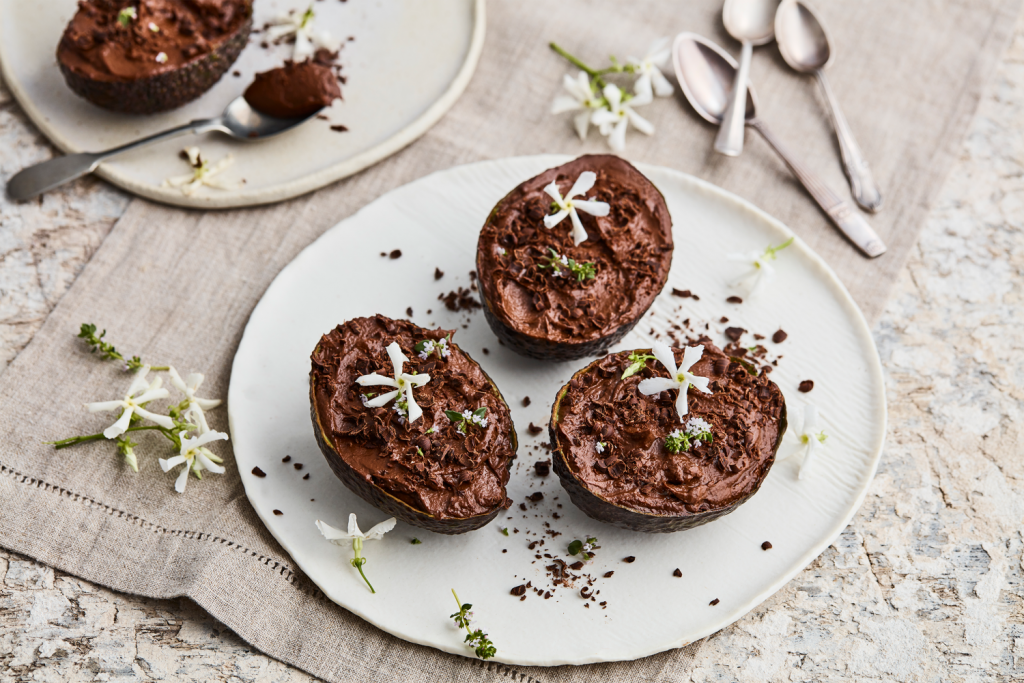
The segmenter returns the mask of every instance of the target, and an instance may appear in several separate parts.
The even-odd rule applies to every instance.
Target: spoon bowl
[[[706,120],[717,125],[721,125],[730,102],[731,88],[737,67],[732,57],[717,45],[699,35],[691,33],[680,33],[675,40],[672,53],[675,73],[686,98],[697,113]],[[748,87],[745,109],[745,119],[748,124],[756,117],[756,94],[753,87]]]
[[[239,140],[252,141],[276,136],[300,125],[316,115],[319,110],[303,117],[288,119],[275,118],[253,109],[243,97],[239,96],[228,104],[221,116],[210,119],[201,119],[107,150],[93,153],[89,152],[61,156],[21,170],[11,178],[6,187],[7,195],[15,201],[25,201],[94,171],[102,161],[118,154],[163,140],[187,133],[201,133],[217,131]]]
[[[829,36],[824,26],[807,6],[799,2],[783,2],[778,9],[775,20],[775,30],[780,52],[788,65],[796,71],[803,73],[811,73],[825,68],[831,63],[832,57]]]
[[[723,9],[723,23],[728,33],[739,42],[749,42],[755,46],[765,45],[774,38],[776,11],[779,5],[779,0],[726,0]]]

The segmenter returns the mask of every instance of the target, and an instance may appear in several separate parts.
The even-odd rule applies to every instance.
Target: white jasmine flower
[[[563,77],[563,86],[570,95],[560,95],[552,102],[551,114],[558,114],[570,111],[577,111],[574,120],[574,127],[580,139],[585,140],[593,113],[602,107],[601,99],[593,90],[588,75],[581,70],[575,79],[567,74]]]
[[[228,155],[215,164],[210,165],[208,161],[202,158],[199,148],[194,146],[184,149],[193,172],[169,178],[162,184],[166,187],[179,187],[184,195],[191,195],[204,185],[218,189],[231,189],[236,186],[212,178],[234,163],[233,155]]]
[[[350,563],[358,570],[373,594],[375,592],[365,575],[362,568],[366,563],[366,558],[362,557],[361,553],[364,541],[373,540],[379,540],[396,525],[396,519],[392,517],[374,526],[365,534],[359,530],[355,513],[350,513],[347,533],[318,520],[314,523],[326,540],[336,545],[343,546],[351,540],[354,556]]]
[[[666,37],[657,41],[652,45],[647,54],[642,60],[631,57],[626,61],[633,67],[633,72],[639,74],[635,87],[635,91],[640,92],[653,88],[654,94],[660,97],[668,97],[674,93],[674,88],[665,76],[662,71],[667,65],[671,52],[670,43],[670,38]]]
[[[184,431],[179,433],[181,444],[180,454],[168,459],[159,459],[160,468],[165,472],[180,464],[186,464],[185,468],[179,473],[175,483],[175,490],[179,493],[183,493],[186,487],[189,471],[194,472],[200,479],[202,470],[207,470],[214,473],[221,474],[225,472],[225,468],[218,464],[224,461],[204,446],[209,443],[218,440],[226,440],[230,437],[225,433],[212,430],[190,439]]]
[[[184,381],[174,367],[169,367],[168,372],[171,379],[171,384],[183,394],[188,402],[188,406],[185,412],[185,416],[198,426],[200,435],[210,431],[205,417],[204,410],[210,410],[220,405],[222,400],[200,398],[195,395],[204,380],[204,375],[200,373],[191,373]]]
[[[633,97],[626,101],[622,90],[613,84],[606,85],[603,91],[608,107],[595,112],[590,121],[598,126],[600,133],[608,137],[609,146],[616,151],[624,151],[626,130],[629,124],[646,135],[652,135],[655,131],[654,126],[634,111],[634,107],[648,104],[654,99],[649,82],[644,89],[638,89]],[[644,83],[638,80],[637,88],[644,87]]]
[[[805,452],[806,454],[799,470],[799,479],[804,479],[812,463],[819,448],[825,443],[827,436],[823,431],[818,431],[818,412],[816,406],[809,404],[805,406],[802,424],[793,426],[793,431],[800,445],[798,448],[777,459],[781,461],[801,452]]]
[[[168,55],[164,52],[160,52],[155,56],[155,61],[162,64],[168,62]]]
[[[409,421],[414,422],[422,416],[422,410],[415,401],[412,388],[425,385],[430,379],[429,374],[406,374],[402,372],[404,363],[409,360],[403,353],[397,342],[392,342],[386,349],[393,366],[394,378],[385,377],[377,373],[373,373],[359,377],[356,381],[360,386],[376,386],[380,385],[395,387],[395,391],[388,392],[366,402],[365,405],[372,408],[381,407],[397,397],[406,405]]]
[[[595,449],[599,454],[603,454],[606,450],[606,446],[605,442],[600,442],[600,441],[595,444]]]
[[[300,14],[293,11],[286,14],[281,14],[271,21],[271,25],[267,30],[268,37],[273,41],[294,37],[294,46],[292,59],[297,62],[305,60],[313,56],[318,49],[326,49],[331,52],[335,52],[340,48],[341,42],[333,38],[328,31],[314,29],[315,14],[312,3],[304,13]]]
[[[167,429],[174,428],[174,422],[170,417],[152,413],[142,406],[147,402],[168,397],[169,392],[161,387],[162,381],[158,376],[150,383],[146,379],[151,366],[145,365],[137,371],[129,388],[123,399],[99,402],[85,403],[85,407],[90,413],[111,411],[121,407],[122,412],[117,421],[102,432],[106,439],[113,439],[125,433],[129,426],[132,415],[136,414]]]
[[[549,229],[561,222],[566,216],[570,217],[573,226],[572,235],[574,242],[577,246],[588,238],[577,212],[579,210],[594,216],[607,216],[610,209],[609,203],[592,200],[574,199],[578,196],[582,196],[592,188],[596,181],[596,174],[590,171],[586,171],[581,173],[565,197],[561,196],[557,181],[553,181],[543,189],[552,198],[559,211],[544,218],[544,226]],[[567,264],[567,260],[562,261]]]
[[[727,256],[729,260],[747,263],[752,266],[752,270],[731,283],[730,286],[747,290],[749,296],[753,296],[763,289],[773,278],[775,274],[775,270],[771,262],[777,259],[777,252],[787,247],[792,243],[794,238],[791,238],[777,247],[769,246],[762,252],[733,253]]]
[[[652,353],[659,362],[668,370],[670,377],[656,377],[643,380],[638,384],[639,391],[646,395],[654,395],[666,390],[677,389],[679,393],[676,402],[676,408],[680,418],[685,417],[688,412],[687,394],[690,385],[707,394],[713,393],[708,387],[709,379],[704,377],[697,376],[689,372],[690,368],[701,359],[704,349],[703,345],[688,347],[684,350],[682,365],[677,369],[673,351],[661,341],[654,341],[652,345]]]

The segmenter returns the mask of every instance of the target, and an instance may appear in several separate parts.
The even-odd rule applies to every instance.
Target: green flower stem
[[[89,435],[72,437],[58,441],[48,442],[44,442],[45,445],[54,445],[56,450],[87,442],[102,440],[106,439],[103,433]],[[157,430],[162,432],[170,438],[172,438],[166,433],[169,431],[159,426],[145,426],[129,427],[125,432],[130,432],[150,430]]]
[[[357,569],[369,588],[371,593],[375,594],[375,590],[368,580],[361,567],[366,563],[366,558],[361,556],[362,544],[362,539],[356,536],[353,540],[354,559],[351,562],[352,566]]]
[[[624,69],[620,66],[615,66],[602,70],[595,70],[554,42],[548,43],[551,49],[575,66],[576,66],[589,75],[597,86],[603,88],[607,83],[603,77],[604,74],[620,72]]]
[[[458,611],[461,612],[462,610],[462,604],[457,595],[454,589],[450,589],[457,603]],[[465,626],[467,633],[471,633],[467,622]],[[554,43],[551,44],[554,46]]]

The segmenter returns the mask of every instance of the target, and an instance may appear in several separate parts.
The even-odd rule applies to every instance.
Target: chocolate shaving
[[[258,467],[253,467],[252,472],[253,475],[262,478],[266,477],[266,473],[263,470]]]
[[[805,393],[810,392],[814,388],[814,384],[813,380],[804,380],[799,383],[798,388],[800,392]]]
[[[389,254],[389,258],[393,260],[401,257],[402,253],[400,249],[393,249]]]
[[[764,541],[761,545],[762,550],[766,551],[772,548],[774,546],[768,541]]]
[[[743,333],[747,331],[743,328],[739,327],[729,327],[724,330],[724,335],[733,342],[738,342]]]
[[[772,336],[772,341],[776,343],[782,343],[789,336],[786,332],[780,328]]]
[[[682,573],[680,569],[676,568],[673,572],[673,576],[676,577],[682,577]]]
[[[530,422],[528,427],[528,431],[530,434],[535,436],[541,434],[544,430],[543,428],[535,425],[534,423]]]
[[[711,606],[714,606],[719,604],[720,600],[717,598],[716,598],[709,602],[710,607]]]
[[[743,303],[743,299],[741,297],[737,296],[730,296],[725,300],[729,303],[738,304],[742,304]]]

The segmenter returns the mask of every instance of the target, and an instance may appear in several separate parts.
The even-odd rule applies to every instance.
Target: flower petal
[[[164,472],[167,472],[174,467],[187,461],[185,457],[180,455],[176,455],[168,459],[159,458],[159,465]]]
[[[572,236],[575,246],[577,246],[588,239],[588,235],[581,222],[575,207],[569,210],[572,226]]]
[[[175,482],[175,490],[179,493],[184,493],[187,483],[190,470],[189,466],[182,469]]]
[[[675,381],[669,378],[659,377],[655,377],[642,380],[638,385],[638,390],[645,395],[654,395],[660,392],[679,388],[679,384]]]
[[[383,385],[397,387],[397,381],[392,378],[384,376],[375,372],[357,378],[356,383],[362,386],[374,386]]]
[[[143,418],[151,421],[166,429],[172,429],[174,426],[174,420],[168,416],[157,414],[149,411],[141,407],[136,406],[134,410],[136,414]]]
[[[594,200],[576,200],[572,203],[576,209],[594,216],[608,216],[610,209],[610,204]]]
[[[804,479],[809,471],[815,459],[815,455],[819,444],[815,436],[811,434],[806,446],[806,454],[802,463],[801,463],[798,475],[798,479]]]
[[[350,537],[354,538],[358,537],[360,538],[364,538],[364,534],[360,530],[357,523],[356,513],[350,513],[348,524],[348,533]]]
[[[151,367],[150,365],[144,365],[136,371],[127,393],[127,396],[132,396],[149,388],[150,384],[146,379]]]
[[[132,403],[141,404],[154,400],[166,398],[170,395],[167,389],[159,388],[152,388],[133,398],[132,399]]]
[[[405,381],[414,386],[422,386],[426,384],[430,381],[430,375],[425,373],[416,375],[404,374],[402,376]]]
[[[553,201],[561,207],[565,203],[560,193],[558,185],[556,181],[553,181],[543,188],[543,191],[551,197]]]
[[[686,377],[690,384],[692,386],[703,393],[709,394],[713,393],[709,387],[709,378],[694,375],[690,373],[686,373]]]
[[[556,97],[552,104],[550,112],[552,114],[560,114],[569,111],[575,111],[583,109],[586,109],[585,105],[577,99],[563,95]]]
[[[818,412],[816,406],[812,404],[806,404],[804,411],[804,420],[801,429],[801,433],[811,435],[813,439],[813,432],[817,431],[818,427]]]
[[[196,397],[192,397],[191,403],[199,407],[204,410],[209,410],[218,407],[223,401],[219,399],[207,399]]]
[[[351,540],[352,536],[343,531],[325,523],[317,519],[314,523],[325,539],[337,545],[347,545],[347,541]]]
[[[608,109],[602,108],[593,112],[590,121],[595,125],[602,127],[616,123],[620,120],[619,116]],[[602,135],[606,135],[609,133],[602,129]]]
[[[545,216],[544,219],[544,226],[549,229],[552,228],[563,220],[569,214],[568,210],[564,209],[554,214]]]
[[[661,97],[668,97],[674,94],[674,88],[670,82],[658,68],[654,67],[651,71],[651,78],[655,95]]]
[[[675,403],[675,407],[680,418],[685,417],[688,413],[688,392],[686,384],[680,390]]]
[[[411,424],[422,416],[422,410],[415,400],[411,386],[409,386],[406,391],[405,395],[408,413],[408,419]]]
[[[119,408],[123,408],[127,406],[126,402],[122,400],[114,400],[110,401],[86,403],[82,405],[91,413],[100,412],[107,412]]]
[[[628,119],[629,118],[622,118],[615,126],[608,138],[609,146],[614,150],[620,152],[625,149],[625,137]]]
[[[202,450],[197,450],[195,456],[197,461],[201,464],[203,468],[211,472],[219,474],[225,473],[226,469],[222,466],[215,463],[204,454]]]
[[[581,141],[584,141],[586,138],[592,114],[589,110],[584,110],[576,115],[573,120],[575,130]]]
[[[622,90],[613,84],[607,84],[604,88],[602,92],[605,98],[609,103],[609,108],[613,113],[619,109],[622,99]]]
[[[580,174],[567,195],[566,199],[571,199],[578,196],[582,196],[592,188],[596,181],[596,173],[589,171],[585,171]]]
[[[396,380],[402,374],[403,364],[409,361],[402,351],[400,345],[394,341],[385,348],[393,366],[394,373],[393,375]]]
[[[184,394],[188,395],[188,387],[182,379],[176,369],[172,365],[167,371],[170,377],[171,384],[177,389]]]
[[[674,381],[678,372],[673,350],[663,342],[656,340],[652,342],[652,354],[666,370]]]
[[[626,115],[632,125],[639,131],[647,135],[652,135],[655,131],[654,125],[635,112],[632,108],[627,107],[625,110],[626,111]]]
[[[375,408],[384,406],[391,400],[395,398],[400,393],[398,389],[381,395],[366,401],[365,405],[366,407]]]
[[[131,416],[136,409],[132,406],[127,406],[124,410],[119,418],[115,423],[104,430],[103,434],[106,439],[113,439],[125,433],[130,423]]]
[[[382,538],[384,534],[392,529],[396,526],[396,519],[392,517],[372,527],[365,535],[366,540],[378,540]]]
[[[679,370],[684,372],[689,371],[692,366],[701,359],[704,351],[704,347],[702,344],[697,346],[687,346],[684,350],[683,358]]]

